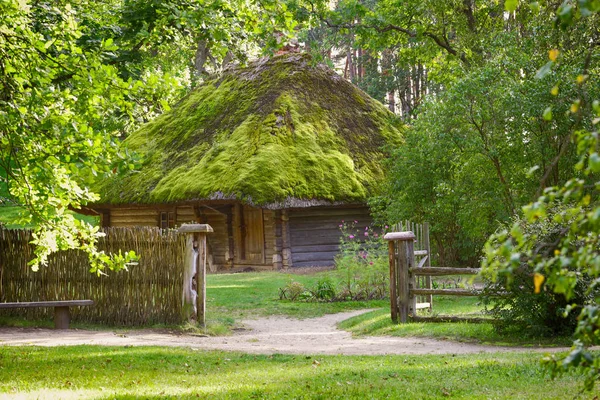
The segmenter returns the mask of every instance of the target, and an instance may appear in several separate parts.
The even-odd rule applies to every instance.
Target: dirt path
[[[91,345],[132,346],[166,346],[187,347],[195,349],[237,351],[259,354],[313,354],[370,355],[401,354],[457,354],[504,351],[555,351],[567,349],[540,349],[488,346],[430,339],[391,337],[392,336],[352,338],[350,333],[338,329],[335,324],[369,310],[358,310],[310,319],[300,320],[281,317],[273,317],[244,321],[246,329],[237,331],[230,337],[204,337],[185,334],[166,333],[150,330],[136,330],[123,332],[75,330],[61,331],[33,328],[0,328],[0,345],[27,345],[50,346],[87,344]]]

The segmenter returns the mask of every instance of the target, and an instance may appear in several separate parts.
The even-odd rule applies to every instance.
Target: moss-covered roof
[[[283,204],[292,199],[308,204],[312,202],[363,202],[371,194],[376,182],[383,177],[384,146],[400,142],[400,125],[384,106],[324,66],[313,66],[308,55],[286,54],[254,62],[245,67],[234,67],[197,88],[168,112],[145,125],[125,140],[128,147],[142,155],[144,162],[140,170],[102,182],[100,189],[103,204],[175,203],[183,201],[207,199],[236,199],[255,205]]]

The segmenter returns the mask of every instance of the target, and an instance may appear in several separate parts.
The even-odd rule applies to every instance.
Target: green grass
[[[308,318],[321,316],[327,314],[359,309],[385,307],[389,302],[385,300],[373,301],[324,302],[295,302],[279,299],[279,289],[292,280],[299,282],[307,286],[313,285],[320,279],[328,274],[328,272],[320,272],[312,274],[297,274],[277,272],[261,272],[257,273],[221,274],[207,276],[207,322],[210,328],[205,332],[209,334],[222,333],[224,328],[230,328],[243,319],[280,315],[298,318]]]
[[[339,327],[349,331],[356,335],[382,335],[423,337],[477,343],[516,346],[570,346],[570,338],[563,337],[544,339],[528,338],[525,331],[520,335],[502,335],[496,332],[491,323],[422,323],[395,324],[390,320],[389,300],[338,302],[294,302],[287,300],[279,300],[279,288],[294,280],[310,287],[330,272],[321,272],[303,275],[278,272],[255,272],[248,273],[207,275],[207,328],[198,328],[187,324],[180,326],[150,326],[154,328],[175,329],[193,333],[199,333],[213,335],[227,335],[240,325],[241,320],[276,315],[287,316],[295,318],[309,318],[331,313],[370,308],[375,310],[342,322]],[[482,308],[475,297],[454,297],[434,296],[434,314],[472,316],[481,315]],[[37,326],[51,328],[53,324],[52,320],[38,321],[28,321],[20,318],[1,317],[0,326],[28,327]],[[116,329],[111,327],[73,322],[71,326],[75,328],[97,330]]]
[[[395,324],[391,321],[389,308],[383,308],[354,317],[342,322],[340,328],[347,330],[356,335],[386,335],[408,337],[421,337],[466,342],[510,346],[571,346],[571,338],[567,337],[543,338],[532,338],[527,336],[527,332],[523,332],[519,335],[513,334],[499,334],[491,323],[443,322],[444,323],[422,322],[399,324]],[[478,298],[466,297],[434,296],[434,314],[461,316],[481,316],[482,307],[478,304]]]
[[[539,362],[539,354],[498,354],[402,356],[317,356],[275,355],[267,356],[220,352],[205,352],[178,348],[74,346],[50,348],[28,347],[0,347],[0,398],[70,398],[113,399],[196,398],[318,398],[323,399],[346,398],[359,398],[434,399],[447,397],[457,399],[562,399],[575,397],[582,383],[581,377],[574,373],[552,381]],[[592,398],[597,392],[585,394],[585,398]]]

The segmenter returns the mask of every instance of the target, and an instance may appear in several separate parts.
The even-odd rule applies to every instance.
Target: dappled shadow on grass
[[[538,362],[540,355],[512,353],[492,354],[425,356],[321,356],[317,357],[274,354],[267,356],[219,352],[203,352],[186,349],[168,349],[152,347],[125,348],[90,346],[44,349],[28,347],[7,349],[0,358],[0,391],[11,394],[38,393],[48,390],[64,399],[75,393],[82,398],[112,399],[195,398],[357,398],[383,398],[424,399],[450,396],[454,398],[571,398],[582,381],[575,375],[569,375],[553,382]]]
[[[571,346],[571,337],[542,338],[528,337],[525,331],[518,334],[501,334],[496,331],[492,323],[444,322],[411,322],[403,324],[396,324],[391,321],[389,309],[379,309],[353,317],[340,323],[339,327],[356,335],[374,335],[378,336],[385,335],[405,337],[418,337],[440,339],[447,339],[461,342],[476,343],[503,346],[547,347],[566,346]]]

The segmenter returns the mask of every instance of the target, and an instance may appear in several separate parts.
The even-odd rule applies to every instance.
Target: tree
[[[49,253],[65,249],[80,249],[88,254],[92,271],[99,273],[107,266],[114,269],[123,268],[137,257],[132,253],[107,255],[97,250],[98,228],[77,220],[68,211],[99,199],[88,187],[100,177],[135,167],[137,157],[120,147],[120,137],[145,119],[168,107],[168,100],[178,98],[168,86],[184,82],[183,70],[191,64],[190,45],[196,50],[201,41],[210,52],[203,53],[216,61],[224,58],[232,44],[251,43],[260,37],[266,44],[275,43],[275,37],[269,34],[277,28],[286,33],[294,24],[290,13],[276,1],[246,2],[237,0],[208,2],[136,1],[79,2],[73,7],[69,1],[28,3],[17,0],[3,0],[0,6],[0,174],[8,202],[24,206],[28,212],[22,221],[35,223],[34,242],[37,248],[31,264],[35,269],[46,263]],[[181,58],[166,63],[180,46],[189,60],[182,69],[179,65]]]
[[[406,133],[407,146],[397,150],[390,164],[391,174],[383,196],[373,201],[381,211],[379,219],[390,220],[409,218],[432,221],[432,234],[443,265],[477,265],[485,239],[495,230],[498,223],[506,221],[544,187],[566,182],[571,166],[576,163],[575,146],[569,141],[571,128],[578,117],[584,126],[590,126],[593,118],[590,112],[584,110],[580,115],[550,121],[544,112],[550,104],[555,114],[567,112],[571,105],[561,97],[553,96],[548,88],[550,81],[566,81],[576,68],[587,43],[594,40],[593,22],[587,22],[575,30],[558,32],[554,28],[554,10],[551,5],[525,4],[509,12],[504,10],[504,4],[491,1],[408,2],[341,2],[336,11],[320,14],[324,24],[341,33],[352,30],[358,43],[372,54],[392,52],[396,61],[394,67],[408,75],[408,80],[397,73],[394,82],[407,82],[409,87],[425,82],[427,94],[414,104],[409,98],[420,90],[411,89],[401,102],[407,105],[405,114],[413,117]],[[574,57],[541,79],[537,79],[539,65],[545,63],[548,48],[558,44],[570,46]],[[597,79],[591,74],[590,93],[598,92]],[[426,74],[426,80],[417,79],[420,64]],[[574,93],[576,88],[562,85],[560,91]],[[404,93],[398,85],[395,93]]]
[[[600,358],[588,348],[600,343],[600,308],[597,295],[600,272],[600,151],[597,126],[600,121],[600,105],[597,81],[592,77],[598,74],[598,51],[600,40],[597,29],[600,10],[600,2],[583,0],[576,4],[566,1],[556,10],[556,23],[565,35],[575,32],[581,36],[578,41],[557,43],[561,46],[546,48],[549,60],[537,72],[538,79],[551,76],[565,64],[578,65],[563,80],[550,89],[551,93],[571,105],[567,113],[556,113],[551,105],[544,112],[544,117],[554,125],[565,119],[573,120],[567,139],[576,145],[578,160],[565,183],[543,189],[541,196],[523,208],[525,223],[515,222],[512,226],[493,235],[486,245],[486,257],[483,264],[486,273],[491,279],[505,278],[510,284],[515,274],[525,266],[534,272],[529,276],[535,293],[542,297],[545,293],[562,295],[569,302],[564,311],[565,317],[576,315],[577,320],[572,351],[566,356],[551,356],[545,360],[556,374],[580,366],[586,374],[586,388],[591,389],[600,375]],[[535,225],[558,226],[561,230],[549,239],[536,233]],[[561,151],[541,179],[543,187],[554,166],[564,157]],[[589,125],[585,123],[585,114],[596,116]],[[576,296],[582,286],[584,298]],[[511,6],[516,7],[518,2],[512,2]]]

